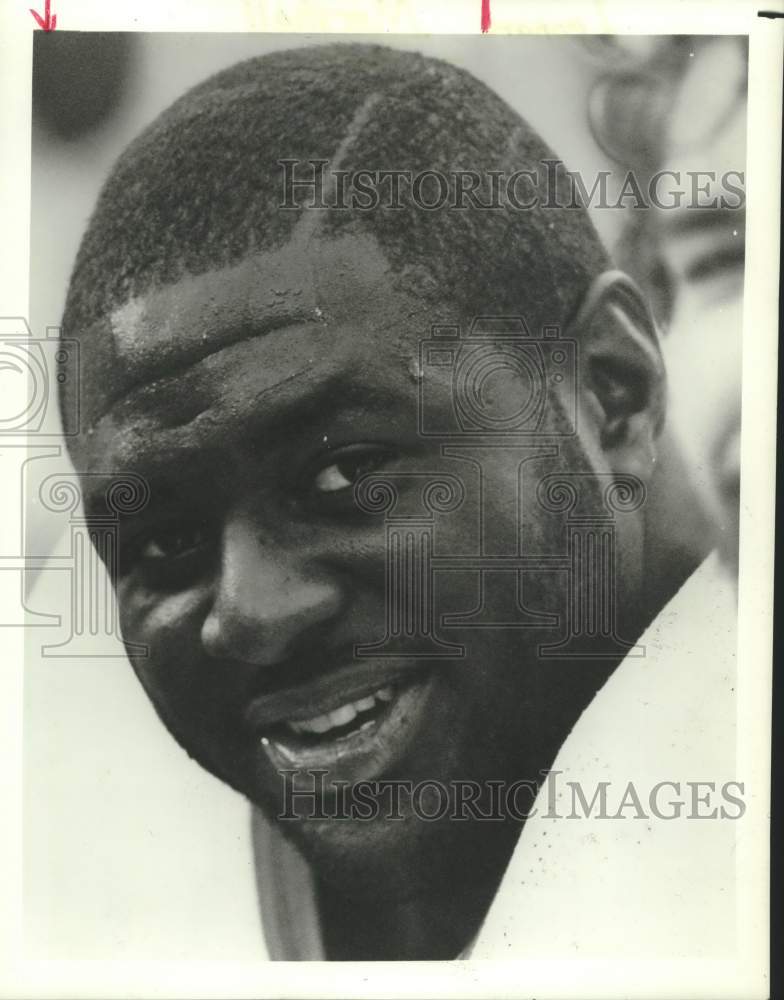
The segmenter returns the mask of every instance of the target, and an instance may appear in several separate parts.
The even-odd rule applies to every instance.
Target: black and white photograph
[[[477,0],[473,33],[374,31],[309,31],[303,15],[287,30],[151,29],[91,30],[53,0],[29,19],[28,308],[2,307],[0,378],[23,401],[0,416],[7,500],[0,614],[3,634],[22,643],[18,745],[21,824],[16,961],[28,972],[0,980],[0,996],[579,996],[769,997],[767,896],[779,185],[760,212],[760,187],[780,169],[781,20],[736,17],[735,28],[671,24],[658,30],[502,29],[508,11]]]

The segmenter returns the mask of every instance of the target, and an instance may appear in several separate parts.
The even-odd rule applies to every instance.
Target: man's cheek
[[[208,596],[203,588],[195,587],[167,593],[146,588],[132,578],[119,582],[116,589],[120,612],[120,619],[124,639],[129,642],[148,642],[148,637],[154,637],[157,642],[181,642],[192,636],[198,639],[207,606]]]
[[[208,679],[203,663],[203,653],[200,647],[198,617],[194,612],[194,599],[187,594],[173,595],[157,600],[125,591],[121,587],[118,592],[121,628],[125,641],[142,645],[146,653],[131,657],[132,666],[146,693],[156,707],[166,712],[167,716],[177,716],[184,722],[196,713],[199,702],[207,697]]]

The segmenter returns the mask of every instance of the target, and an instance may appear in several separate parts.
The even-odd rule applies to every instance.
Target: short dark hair
[[[244,61],[203,81],[170,106],[123,152],[103,187],[75,260],[63,320],[63,336],[76,337],[131,298],[183,276],[234,262],[250,253],[285,245],[306,208],[282,209],[282,159],[335,161],[338,150],[341,169],[469,170],[479,172],[537,169],[554,155],[538,136],[497,94],[464,70],[420,54],[361,44],[331,44],[274,53]],[[415,283],[416,293],[447,301],[469,316],[491,313],[524,314],[531,324],[563,322],[576,306],[593,277],[607,267],[607,254],[582,207],[530,210],[466,208],[423,212],[404,193],[402,209],[317,211],[320,233],[354,228],[374,234],[389,261],[393,275]]]

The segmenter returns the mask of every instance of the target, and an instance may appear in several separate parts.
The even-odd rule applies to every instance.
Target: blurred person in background
[[[669,423],[683,456],[688,476],[697,489],[702,511],[683,511],[683,517],[672,521],[672,531],[685,549],[708,542],[718,547],[729,573],[736,575],[740,482],[741,358],[745,232],[744,202],[735,207],[719,207],[710,196],[682,199],[679,207],[632,209],[614,253],[617,259],[639,281],[648,294],[663,334],[662,347],[669,375]],[[621,165],[635,171],[643,180],[658,171],[673,172],[659,188],[663,204],[677,203],[677,191],[689,173],[700,172],[702,182],[734,171],[742,189],[746,150],[746,120],[747,40],[742,37],[677,36],[664,39],[612,40],[599,47],[609,68],[596,83],[589,108],[596,141]],[[678,495],[681,464],[665,469],[671,495]]]

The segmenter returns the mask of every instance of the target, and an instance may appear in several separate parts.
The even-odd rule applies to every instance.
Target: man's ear
[[[633,280],[620,271],[607,271],[596,278],[589,289],[570,328],[579,345],[580,368],[583,393],[598,422],[599,442],[613,470],[633,473],[646,479],[650,476],[656,457],[655,440],[664,422],[666,393],[665,371],[654,320],[644,297]]]

